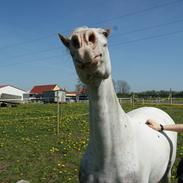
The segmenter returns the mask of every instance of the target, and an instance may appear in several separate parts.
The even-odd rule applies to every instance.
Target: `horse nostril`
[[[78,38],[75,34],[75,36],[73,36],[71,40],[72,44],[76,49],[80,48],[80,43]]]
[[[94,44],[96,40],[94,33],[91,33],[88,38],[88,40],[89,42]]]

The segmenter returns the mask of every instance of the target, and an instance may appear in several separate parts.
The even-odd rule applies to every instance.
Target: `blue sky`
[[[72,61],[68,53],[64,47],[59,41],[57,35],[58,31],[66,35],[77,27],[86,25],[90,27],[107,27],[112,28],[112,33],[109,39],[109,47],[112,64],[112,75],[115,80],[124,80],[128,82],[132,91],[159,90],[168,90],[171,88],[174,90],[183,90],[183,0],[106,0],[95,0],[91,1],[85,0],[79,0],[75,1],[71,0],[29,0],[0,0],[0,84],[11,84],[26,90],[30,90],[33,85],[56,83],[69,90],[74,90],[77,78]]]

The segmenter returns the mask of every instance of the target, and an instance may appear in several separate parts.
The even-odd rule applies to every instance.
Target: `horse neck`
[[[118,101],[118,99],[115,93],[111,77],[104,80],[97,86],[88,86],[90,100],[89,101],[89,106],[90,116],[89,114],[90,122],[90,146],[92,146],[92,150],[95,155],[96,161],[100,162],[101,166],[105,166],[104,159],[110,161],[112,154],[113,153],[117,154],[119,150],[121,154],[121,147],[120,145],[124,146],[128,137],[130,129],[130,124],[128,118],[126,114],[121,107]]]

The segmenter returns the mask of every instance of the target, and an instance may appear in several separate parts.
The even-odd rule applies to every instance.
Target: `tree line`
[[[170,91],[162,90],[158,91],[152,90],[151,91],[139,92],[134,94],[141,98],[148,98],[150,97],[155,98],[159,97],[164,98],[174,97],[175,98],[183,98],[183,91]]]
[[[183,91],[174,91],[170,89],[171,90],[161,90],[159,91],[155,90],[151,90],[139,92],[132,92],[130,86],[127,81],[121,80],[116,80],[118,81],[113,80],[113,82],[114,88],[116,93],[119,98],[128,97],[132,97],[132,96],[140,98],[159,98],[157,97],[163,98],[167,98],[171,97],[178,98],[183,98]],[[76,86],[76,91],[87,91],[86,86],[85,84],[84,84],[78,79]]]

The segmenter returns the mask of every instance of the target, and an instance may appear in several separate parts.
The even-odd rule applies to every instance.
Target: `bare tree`
[[[122,80],[118,80],[116,83],[116,87],[117,93],[126,94],[128,94],[130,91],[130,87],[128,83],[126,81]]]
[[[113,78],[112,80],[115,92],[117,93],[117,87],[116,82]]]
[[[75,86],[77,92],[80,92],[84,90],[86,91],[87,89],[86,85],[80,81],[80,79],[78,77],[77,84]]]

